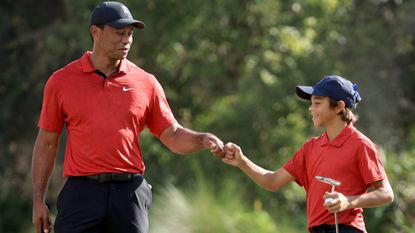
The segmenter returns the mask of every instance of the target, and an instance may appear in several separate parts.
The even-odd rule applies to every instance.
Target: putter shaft
[[[320,181],[328,184],[332,186],[331,192],[334,192],[336,186],[342,185],[340,184],[342,183],[338,181],[333,179],[321,176],[316,176],[315,178]],[[338,218],[337,213],[334,213],[335,223],[335,227],[336,233],[339,233],[338,222]]]

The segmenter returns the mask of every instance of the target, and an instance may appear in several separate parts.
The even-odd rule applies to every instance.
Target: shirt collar
[[[81,62],[82,70],[84,73],[88,73],[95,72],[96,70],[96,69],[92,64],[89,58],[91,53],[91,51],[86,51],[81,58]],[[122,59],[119,66],[119,70],[118,72],[126,73],[130,70],[127,59]]]
[[[331,145],[335,147],[341,147],[346,141],[356,130],[356,129],[353,125],[353,123],[349,123],[340,133],[340,134],[335,137],[331,142],[330,140],[329,142],[327,133],[326,131],[322,137],[321,146],[327,145],[327,144]]]

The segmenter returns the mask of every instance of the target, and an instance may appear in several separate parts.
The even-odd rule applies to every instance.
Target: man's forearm
[[[194,152],[204,148],[203,141],[203,140],[206,135],[206,133],[197,132],[189,129],[180,127],[176,130],[173,143],[171,143],[171,149],[176,153],[182,154],[186,154]]]
[[[199,150],[203,148],[208,148],[212,150],[215,154],[219,154],[223,148],[223,142],[214,135],[210,133],[198,132],[185,128],[184,128],[178,124],[174,124],[163,131],[159,139],[172,151],[179,154],[188,154]]]
[[[39,143],[37,142],[34,149],[32,163],[32,177],[33,195],[33,199],[34,203],[39,203],[39,202],[43,203],[45,200],[45,195],[48,182],[52,171],[54,166],[55,157],[56,157],[57,146],[46,143]]]

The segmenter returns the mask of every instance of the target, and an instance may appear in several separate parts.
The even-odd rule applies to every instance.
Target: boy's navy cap
[[[90,21],[90,26],[95,25],[107,25],[119,29],[131,25],[138,28],[143,29],[145,25],[143,22],[133,19],[132,15],[126,6],[121,3],[117,2],[103,2],[95,7],[91,14]]]
[[[326,96],[330,97],[336,101],[340,101],[341,100],[345,102],[347,108],[355,108],[358,102],[360,102],[362,99],[360,95],[357,91],[357,84],[353,84],[348,80],[336,75],[327,75],[323,79],[313,86],[296,86],[296,92],[297,96],[301,98],[306,100],[310,100],[312,95],[317,96]]]

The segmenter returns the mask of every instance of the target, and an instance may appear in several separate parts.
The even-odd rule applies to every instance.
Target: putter
[[[335,180],[330,178],[320,176],[316,176],[315,178],[320,181],[328,184],[332,186],[332,188],[331,192],[334,192],[336,186],[342,185],[341,184],[341,182]],[[339,233],[338,224],[338,220],[337,213],[334,213],[335,223],[335,225],[336,233]]]

